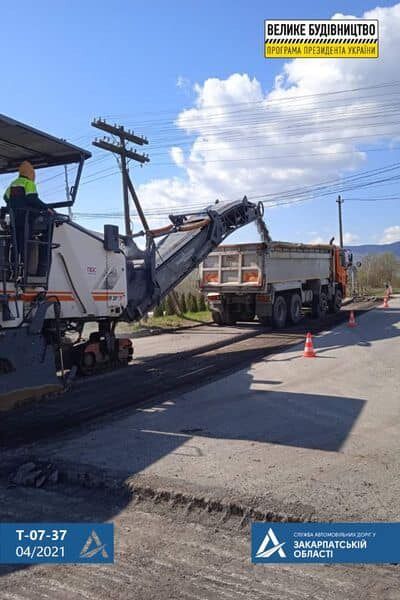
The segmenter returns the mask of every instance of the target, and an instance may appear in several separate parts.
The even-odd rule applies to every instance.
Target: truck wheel
[[[325,317],[329,309],[329,304],[328,297],[327,293],[323,292],[321,292],[320,297],[320,301],[321,317]]]
[[[287,306],[284,296],[276,296],[272,311],[272,323],[275,328],[280,329],[284,328],[286,324],[287,316]]]
[[[331,304],[331,312],[336,313],[340,311],[342,305],[343,295],[341,290],[337,289],[335,292],[333,300]]]
[[[321,292],[318,297],[316,294],[313,299],[312,308],[312,317],[316,319],[325,317],[328,310],[328,298],[326,292]]]
[[[299,294],[295,293],[296,294],[291,295],[290,301],[289,314],[289,318],[292,323],[296,324],[300,322],[302,318],[302,303],[301,298]]]
[[[218,311],[213,310],[212,312],[211,310],[212,318],[214,323],[220,326],[224,325],[223,319],[221,313]]]
[[[236,324],[236,320],[232,315],[230,311],[223,311],[222,313],[218,311],[212,311],[212,316],[213,322],[220,326],[234,325]]]
[[[233,311],[227,310],[225,311],[224,312],[224,318],[223,316],[224,324],[230,326],[231,326],[235,325],[237,320],[233,315]]]

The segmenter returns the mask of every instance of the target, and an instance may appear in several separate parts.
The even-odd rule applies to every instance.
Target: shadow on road
[[[357,324],[356,327],[352,328],[345,325],[330,332],[328,336],[320,336],[318,339],[318,346],[321,352],[337,349],[348,346],[370,347],[373,343],[382,340],[386,340],[400,336],[400,309],[396,308],[384,309],[378,308],[367,315],[368,322],[366,322],[362,316],[359,320],[357,312],[355,314]]]
[[[50,456],[54,464],[66,462],[88,469],[117,470],[125,478],[138,474],[167,457],[193,468],[201,462],[205,471],[213,466],[198,439],[245,441],[335,452],[339,451],[349,436],[365,405],[365,399],[324,394],[307,394],[280,390],[281,380],[254,377],[250,369],[242,368],[260,355],[260,348],[254,347],[253,339],[244,339],[236,349],[223,348],[216,354],[203,352],[196,355],[191,352],[179,358],[179,369],[174,365],[176,379],[192,371],[202,372],[201,383],[206,384],[221,376],[228,363],[234,374],[227,380],[220,380],[219,384],[199,388],[189,394],[171,395],[171,386],[163,387],[163,374],[147,375],[140,379],[134,369],[123,371],[117,379],[105,379],[97,390],[84,389],[40,408],[34,406],[28,414],[32,442],[37,432],[61,430],[65,419],[73,426],[82,423],[82,427],[32,448],[33,457],[42,460]],[[53,499],[58,495],[50,490],[29,490],[38,497],[36,506],[23,502],[24,488],[4,489],[0,501],[0,520],[5,521],[108,521],[125,508],[131,499],[127,494],[121,498],[91,489],[73,508]],[[337,343],[332,344],[332,336],[317,338],[320,351],[361,343],[366,346],[380,339],[398,336],[399,309],[388,309],[370,320],[372,325],[364,330],[362,320],[357,329],[339,328]],[[90,393],[100,416],[108,406],[119,406],[118,399],[123,398],[124,413],[90,425],[89,431],[85,421],[85,402]],[[141,394],[145,396],[150,390],[156,395],[164,392],[164,396],[139,408],[133,408]],[[0,424],[0,433],[16,436],[16,420],[14,429],[9,415],[5,415]],[[25,567],[4,565],[0,570],[0,576]],[[291,332],[273,332],[276,337],[285,340]],[[232,444],[232,453],[242,453],[242,446]],[[13,517],[9,517],[11,505]],[[25,439],[29,439],[25,429]]]
[[[188,462],[194,466],[200,461],[205,469],[213,469],[203,445],[196,443],[199,437],[223,440],[247,441],[337,452],[348,437],[365,404],[364,400],[357,398],[279,391],[280,380],[254,378],[250,370],[242,370],[233,375],[229,384],[200,388],[188,395],[182,394],[176,400],[169,399],[137,409],[124,416],[79,432],[75,431],[31,449],[30,459],[41,461],[50,458],[55,465],[69,463],[87,470],[111,472],[122,479],[138,474],[169,455],[178,463],[181,459],[188,469]],[[38,489],[14,487],[0,491],[0,521],[32,522],[83,521],[99,522],[110,520],[130,503],[131,497],[127,491],[120,496],[99,490],[80,488],[78,493],[72,491],[73,501],[63,500],[65,491]],[[0,577],[30,566],[29,565],[2,565],[0,569]],[[243,451],[232,445],[232,454]],[[23,499],[29,493],[28,501]]]
[[[245,367],[253,361],[303,342],[305,329],[304,324],[291,329],[264,333],[260,327],[255,327],[255,332],[246,332],[228,344],[223,341],[213,342],[206,346],[169,355],[162,353],[143,358],[140,363],[99,378],[91,378],[81,381],[68,394],[28,406],[24,406],[3,414],[0,420],[0,446],[11,447],[48,437],[69,427],[85,426],[85,422],[120,409],[130,411],[140,403],[173,391],[195,388],[211,382]],[[375,340],[399,335],[400,330],[395,327],[400,317],[400,311],[393,309],[385,311],[376,310],[366,314],[378,314],[376,328],[363,328],[362,321],[357,329],[349,329],[344,326],[332,330],[336,344],[332,345],[332,336],[320,336],[316,341],[318,353],[321,359],[333,348],[360,343],[367,344]],[[278,362],[297,359],[301,354],[293,357],[284,352],[273,359]],[[313,324],[311,320],[307,324],[307,328]]]
[[[334,357],[326,356],[327,353],[346,347],[362,347],[367,348],[376,342],[388,339],[395,338],[400,336],[400,309],[395,308],[387,309],[376,308],[378,309],[367,313],[368,317],[368,324],[365,323],[363,318],[360,319],[360,314],[355,311],[356,323],[356,327],[352,328],[345,324],[330,331],[328,335],[320,335],[314,341],[314,346],[317,352],[318,358],[330,359],[334,360]],[[278,358],[274,358],[274,362],[288,362],[297,360],[300,356],[286,356],[283,354]]]

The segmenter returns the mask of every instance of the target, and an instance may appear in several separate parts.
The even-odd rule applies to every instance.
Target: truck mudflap
[[[57,377],[55,362],[54,350],[52,346],[47,344],[43,335],[30,333],[28,325],[13,329],[0,329],[0,411],[8,410],[31,399],[36,399],[51,393],[62,391],[63,387],[62,381]]]

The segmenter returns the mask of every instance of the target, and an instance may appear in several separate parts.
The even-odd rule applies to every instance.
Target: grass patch
[[[172,315],[160,317],[150,317],[145,321],[141,321],[133,324],[125,323],[118,324],[118,332],[133,332],[148,331],[154,329],[167,329],[184,327],[204,323],[210,323],[212,320],[210,311],[206,310],[207,311],[195,312],[197,313],[187,312],[182,316],[176,315]]]

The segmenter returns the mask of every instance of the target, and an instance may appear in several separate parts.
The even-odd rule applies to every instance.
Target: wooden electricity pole
[[[132,237],[132,231],[130,218],[129,199],[129,193],[135,205],[136,209],[145,231],[149,230],[148,224],[142,209],[138,198],[129,174],[128,165],[128,159],[134,160],[142,165],[150,160],[147,154],[139,154],[134,150],[126,145],[129,142],[141,146],[149,143],[145,137],[135,135],[132,131],[124,128],[124,126],[110,125],[105,120],[99,119],[92,120],[92,126],[93,126],[120,139],[117,143],[112,139],[105,136],[101,140],[96,139],[91,143],[95,146],[115,154],[119,157],[122,176],[125,226],[125,234]]]
[[[70,203],[71,197],[70,188],[69,184],[68,173],[67,165],[64,165],[64,173],[65,187],[66,201]],[[72,210],[71,206],[68,206],[68,214],[70,219],[72,219]]]
[[[339,221],[340,244],[340,247],[343,248],[343,232],[342,213],[342,205],[344,201],[339,194],[338,197],[336,201],[338,203]]]

